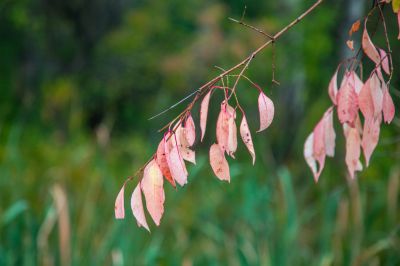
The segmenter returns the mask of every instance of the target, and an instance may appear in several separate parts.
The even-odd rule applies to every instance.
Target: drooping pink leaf
[[[201,136],[201,140],[202,142],[206,131],[207,120],[210,97],[212,92],[211,89],[204,97],[201,103],[200,112],[200,122]]]
[[[140,184],[138,184],[134,190],[131,197],[131,209],[134,216],[140,228],[142,226],[150,232],[150,230],[148,226],[144,212],[144,210],[142,200],[142,196]]]
[[[210,164],[216,176],[221,180],[230,182],[230,175],[229,166],[227,161],[224,155],[224,153],[220,146],[217,144],[213,144],[210,148],[209,156],[210,158]]]
[[[359,107],[363,115],[366,119],[368,118],[372,118],[374,114],[374,105],[371,93],[371,84],[372,82],[370,77],[365,83],[361,90],[361,91],[358,97],[359,105]]]
[[[273,120],[274,116],[274,105],[271,99],[266,96],[262,91],[259,95],[258,100],[258,104],[260,120],[260,129],[256,132],[260,132],[262,131],[269,127]]]
[[[196,164],[195,152],[189,148],[191,146],[190,145],[186,137],[186,135],[184,129],[181,127],[179,127],[176,131],[176,136],[180,154],[184,160],[188,161],[194,164]]]
[[[240,127],[240,133],[241,137],[247,148],[252,157],[252,159],[253,165],[254,165],[256,157],[253,143],[250,130],[249,129],[248,125],[247,120],[244,114],[243,115],[243,116]]]
[[[366,166],[368,167],[370,159],[371,156],[378,143],[379,139],[381,121],[382,119],[380,114],[379,116],[365,120],[362,141],[362,146],[364,154],[366,161]]]
[[[189,146],[193,146],[196,137],[195,128],[195,124],[193,119],[190,113],[185,122],[184,129],[184,134],[189,145]]]
[[[358,110],[358,104],[357,95],[354,88],[349,81],[349,77],[347,77],[346,82],[344,82],[339,91],[337,97],[338,105],[337,109],[339,121],[343,124],[348,122],[351,126],[353,124],[356,118]]]
[[[329,84],[328,91],[328,93],[334,105],[337,105],[337,95],[338,91],[337,78],[338,70],[336,70]]]
[[[304,145],[304,156],[306,161],[308,165],[311,169],[314,177],[314,179],[317,183],[319,176],[317,170],[317,163],[313,155],[314,137],[314,133],[311,133],[307,138]]]
[[[235,110],[228,104],[224,101],[221,105],[221,110],[217,120],[216,133],[217,141],[222,150],[225,151],[228,149],[229,129],[229,119],[234,116],[235,116]]]
[[[125,215],[124,200],[124,194],[125,182],[124,184],[120,190],[115,201],[115,218],[118,219],[124,219]]]
[[[380,56],[382,69],[389,75],[390,75],[389,61],[388,56],[385,50],[384,50],[380,48],[378,48],[378,49]]]
[[[163,175],[167,180],[173,187],[177,187],[176,186],[175,182],[171,174],[168,164],[166,153],[166,137],[167,139],[169,135],[166,135],[161,141],[158,146],[156,154],[156,161],[159,166],[161,171]]]
[[[351,177],[354,178],[354,174],[360,167],[359,161],[360,153],[360,148],[361,142],[359,133],[357,129],[349,126],[346,139],[346,156],[345,160]]]
[[[333,124],[333,109],[332,107],[328,109],[324,115],[324,124],[325,144],[325,151],[327,156],[333,157],[335,153],[335,142],[336,136]]]
[[[373,100],[374,115],[375,117],[381,114],[382,110],[383,94],[381,86],[381,83],[376,74],[373,74],[371,78],[370,88],[372,100]]]
[[[326,154],[325,149],[325,135],[324,118],[322,118],[318,123],[314,129],[313,133],[314,135],[313,152],[313,156],[318,162],[318,178],[324,167]]]
[[[387,87],[385,83],[382,84],[383,88],[383,115],[385,123],[389,123],[388,124],[393,120],[395,113],[395,107],[391,96]]]
[[[354,87],[356,93],[358,96],[364,84],[363,83],[359,77],[356,73],[355,71],[351,71],[350,74],[351,79],[350,81]]]
[[[179,151],[179,146],[176,139],[176,135],[174,133],[169,140],[169,142],[166,149],[167,162],[172,176],[173,178],[179,185],[184,186],[187,182],[187,176],[188,176],[185,164],[181,155]]]
[[[231,116],[228,121],[228,133],[227,150],[228,155],[235,159],[234,154],[236,152],[237,146],[237,129],[235,121],[235,116]]]
[[[376,48],[372,42],[367,31],[366,25],[365,24],[362,40],[362,47],[364,51],[364,52],[374,63],[378,65],[380,62],[380,58],[381,58]]]
[[[145,197],[146,202],[146,206],[149,213],[156,225],[159,226],[162,217],[164,212],[164,205],[165,197],[163,185],[163,180],[162,173],[156,162],[152,159],[144,169],[143,177],[140,184]]]

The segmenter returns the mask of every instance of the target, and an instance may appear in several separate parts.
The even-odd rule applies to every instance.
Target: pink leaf
[[[234,153],[236,152],[237,146],[237,129],[235,121],[235,116],[231,116],[228,121],[228,132],[227,151],[228,155],[230,155],[233,159],[234,157]]]
[[[382,69],[389,75],[390,75],[389,62],[388,56],[385,50],[378,48],[380,56]]]
[[[372,118],[374,114],[374,105],[371,93],[371,89],[370,88],[372,83],[371,78],[367,80],[362,88],[358,98],[359,103],[359,107],[363,115],[366,119],[368,118]]]
[[[203,140],[206,130],[206,128],[208,112],[210,98],[212,91],[209,91],[203,99],[201,103],[200,114],[200,119],[201,137],[201,141]]]
[[[260,132],[264,130],[269,127],[273,120],[274,116],[274,105],[272,101],[262,92],[259,95],[258,100],[258,104],[260,120],[260,129],[256,132]]]
[[[324,167],[326,154],[325,149],[325,135],[324,118],[322,118],[314,129],[313,133],[314,137],[313,148],[313,156],[318,162],[319,167],[316,181],[318,181],[318,177],[319,177]]]
[[[254,149],[253,141],[252,140],[251,133],[248,126],[247,120],[244,114],[243,115],[243,116],[240,127],[240,133],[241,137],[247,148],[252,157],[253,165],[254,165],[256,157]]]
[[[154,160],[152,160],[147,165],[144,170],[143,177],[141,181],[141,188],[144,194],[146,202],[146,206],[149,213],[156,225],[159,226],[162,216],[164,212],[164,205],[165,197],[163,185],[163,180],[162,173],[160,169]]]
[[[372,101],[373,99],[374,115],[375,117],[381,114],[382,110],[383,94],[380,81],[375,73],[374,73],[371,78],[371,81],[370,86]]]
[[[359,159],[360,155],[360,148],[361,142],[359,133],[357,129],[352,127],[351,126],[348,130],[346,140],[346,156],[345,160],[351,177],[354,178],[354,173],[359,169],[360,169]]]
[[[143,206],[142,199],[140,184],[138,184],[134,190],[131,197],[131,206],[132,212],[137,221],[139,227],[143,226],[146,229],[150,232],[150,230],[148,226],[144,212]]]
[[[304,145],[304,156],[306,161],[308,165],[311,169],[314,176],[314,179],[317,183],[319,176],[319,175],[317,171],[317,164],[315,159],[313,155],[314,138],[314,134],[312,132],[307,138]]]
[[[392,119],[393,120],[395,113],[395,107],[391,96],[387,87],[385,83],[383,83],[383,115],[385,123],[391,123]]]
[[[379,140],[380,128],[381,121],[382,119],[380,114],[378,117],[370,118],[365,120],[364,125],[363,135],[362,142],[362,146],[366,162],[367,167],[368,167],[370,159],[371,156],[378,143]]]
[[[186,137],[184,129],[181,127],[180,127],[176,130],[177,144],[178,142],[179,150],[180,154],[184,160],[188,161],[194,164],[196,164],[195,152],[189,148],[190,146],[188,141]]]
[[[229,166],[227,161],[225,158],[223,150],[222,150],[218,144],[213,144],[210,148],[209,157],[210,155],[210,164],[215,174],[220,180],[225,181],[223,180],[230,182],[230,175]]]
[[[363,83],[360,79],[358,75],[353,71],[351,71],[350,74],[351,80],[349,80],[353,83],[351,83],[354,87],[356,93],[358,96],[364,84]]]
[[[118,219],[124,219],[125,215],[124,200],[124,194],[125,182],[124,184],[120,190],[117,196],[115,203],[115,218]]]
[[[195,130],[195,124],[191,115],[190,116],[190,113],[185,122],[184,129],[184,134],[189,145],[189,146],[193,146],[193,143],[194,145],[196,135]]]
[[[167,139],[169,135],[165,136],[164,137],[159,144],[158,147],[156,155],[156,161],[159,166],[161,171],[163,175],[167,180],[173,187],[176,187],[176,185],[169,168],[166,153],[166,137]]]
[[[338,91],[337,78],[338,71],[337,69],[333,76],[329,84],[328,91],[328,93],[334,105],[338,104],[337,103],[337,95]]]
[[[380,62],[380,58],[381,58],[377,50],[373,44],[371,40],[367,31],[366,25],[365,24],[362,40],[362,47],[366,55],[374,62],[378,65]]]
[[[235,110],[228,104],[224,101],[221,105],[221,110],[217,120],[216,132],[217,140],[218,144],[221,148],[224,151],[228,149],[229,129],[229,120],[230,118],[235,116]]]
[[[170,138],[168,147],[169,146],[166,150],[167,161],[171,174],[173,178],[179,185],[184,186],[187,182],[187,172],[185,164],[183,160],[183,158],[180,154],[178,147],[178,144],[176,140],[176,136],[174,133]]]
[[[356,118],[358,110],[358,106],[357,95],[354,88],[349,80],[349,77],[345,78],[347,80],[341,87],[338,93],[337,102],[338,100],[338,105],[337,109],[339,120],[342,124],[347,123],[351,125],[353,124]],[[350,77],[350,74],[345,74],[349,75]]]
[[[327,156],[333,157],[335,153],[335,142],[336,136],[333,124],[333,109],[332,107],[328,109],[324,115],[324,122],[325,142],[325,151]]]

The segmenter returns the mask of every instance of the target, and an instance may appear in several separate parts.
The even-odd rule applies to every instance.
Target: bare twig
[[[274,36],[271,35],[267,33],[260,29],[246,23],[241,20],[240,21],[230,17],[228,19],[234,22],[244,26],[253,30],[267,37],[272,40],[274,39]]]

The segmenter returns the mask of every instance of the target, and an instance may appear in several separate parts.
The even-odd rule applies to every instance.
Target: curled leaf
[[[252,157],[252,159],[253,165],[254,165],[256,157],[254,149],[253,141],[252,140],[251,133],[248,126],[247,120],[244,114],[240,125],[240,134],[243,141]]]
[[[316,181],[318,181],[318,177],[319,177],[324,167],[325,163],[326,154],[325,147],[325,128],[324,123],[325,119],[323,117],[318,123],[314,129],[313,133],[314,135],[313,152],[313,156],[318,162],[319,167]]]
[[[346,44],[350,50],[354,51],[354,42],[352,40],[348,40],[347,39]]]
[[[207,120],[210,97],[212,92],[211,89],[204,97],[201,103],[200,112],[200,121],[201,137],[201,141],[203,140],[206,130]]]
[[[235,121],[235,116],[231,116],[228,121],[228,133],[227,148],[227,152],[233,159],[234,157],[234,153],[236,152],[237,146],[237,129]]]
[[[124,184],[120,190],[117,196],[115,203],[115,218],[118,219],[124,219],[125,215],[124,200],[124,194],[125,182]]]
[[[380,56],[382,69],[389,75],[390,75],[389,60],[388,56],[385,50],[378,48],[378,49]]]
[[[184,186],[187,182],[187,177],[188,175],[185,164],[181,155],[179,151],[178,145],[175,134],[173,134],[170,139],[168,144],[169,144],[166,150],[167,161],[171,174],[173,178],[179,185]]]
[[[385,123],[391,123],[392,119],[393,120],[395,113],[395,107],[391,96],[387,87],[385,83],[383,83],[383,101],[382,105],[383,109],[383,116]]]
[[[210,148],[209,156],[210,158],[210,164],[216,176],[221,180],[230,182],[230,175],[229,166],[223,151],[218,144],[213,144]]]
[[[176,187],[176,185],[169,168],[167,159],[166,144],[166,139],[170,135],[167,135],[162,139],[158,146],[156,154],[156,161],[159,166],[161,171],[163,175],[167,180],[173,187]]]
[[[260,120],[260,129],[256,132],[260,132],[264,130],[269,127],[273,120],[274,116],[274,105],[270,98],[268,98],[262,91],[259,95],[258,100],[258,104]]]
[[[317,164],[315,159],[313,155],[314,135],[312,132],[307,138],[304,145],[304,153],[303,151],[304,157],[308,165],[311,169],[314,176],[314,179],[317,183],[319,176],[317,170]]]
[[[148,226],[144,212],[141,189],[140,184],[138,184],[134,190],[131,197],[131,209],[134,216],[140,228],[142,226],[150,232],[149,226]]]
[[[349,31],[349,36],[352,36],[352,34],[358,31],[360,27],[361,23],[360,20],[357,20],[357,21],[353,23],[350,30]]]
[[[335,153],[335,142],[336,136],[333,124],[333,109],[332,107],[328,109],[324,115],[324,124],[325,144],[325,151],[327,156],[333,157]]]
[[[362,40],[362,47],[364,52],[374,63],[378,65],[380,62],[380,58],[381,58],[376,48],[372,42],[367,31],[366,24],[365,25]]]
[[[188,161],[194,164],[196,164],[195,152],[189,148],[191,146],[190,145],[186,137],[186,135],[184,129],[181,127],[179,127],[176,131],[176,136],[180,154],[184,160]]]
[[[156,225],[159,226],[162,217],[164,212],[164,205],[165,197],[163,185],[163,180],[162,173],[156,162],[152,159],[144,169],[143,177],[141,181],[141,188],[144,194],[146,202],[146,206],[149,213]]]
[[[338,87],[337,80],[338,70],[336,70],[331,80],[330,81],[328,89],[328,93],[334,105],[337,105],[337,99]]]

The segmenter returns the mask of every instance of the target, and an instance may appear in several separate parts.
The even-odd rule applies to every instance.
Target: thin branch
[[[271,35],[267,33],[260,29],[246,23],[241,20],[240,21],[230,17],[228,19],[234,22],[251,29],[267,37],[272,40],[274,39],[274,36]]]

